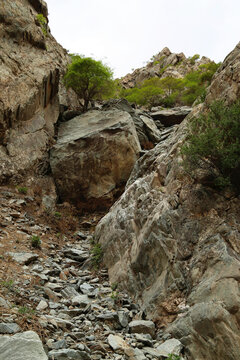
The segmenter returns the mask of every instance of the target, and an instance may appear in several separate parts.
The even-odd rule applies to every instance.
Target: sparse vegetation
[[[115,283],[112,283],[111,287],[112,291],[115,291],[118,287],[118,283],[114,282]]]
[[[31,238],[31,245],[33,248],[40,249],[41,247],[41,241],[39,237],[40,236],[33,235]]]
[[[167,359],[165,360],[179,360],[182,358],[178,355],[172,354],[169,354]]]
[[[213,103],[210,107],[209,114],[201,116],[192,120],[189,126],[186,143],[182,146],[182,154],[184,158],[184,163],[185,169],[194,175],[194,171],[198,168],[208,168],[212,175],[213,185],[221,188],[226,186],[233,185],[239,188],[240,168],[240,101],[230,106],[225,106],[223,102],[218,101]]]
[[[54,215],[55,217],[60,219],[61,217],[61,213],[59,212],[55,212]]]
[[[97,243],[96,245],[95,243],[91,250],[92,257],[91,260],[92,263],[94,268],[98,268],[101,262],[102,262],[103,256],[103,251],[101,245],[102,244]]]
[[[17,189],[19,193],[24,194],[26,195],[28,191],[28,188],[26,187],[18,186]]]
[[[18,309],[18,313],[22,315],[30,314],[30,315],[35,313],[35,311],[27,306],[20,306]]]
[[[9,290],[12,290],[14,286],[14,281],[10,279],[11,280],[4,281],[0,281],[0,286]]]
[[[112,291],[111,298],[115,301],[119,301],[119,292],[117,291]]]
[[[36,18],[40,25],[43,35],[46,36],[48,35],[47,26],[47,20],[44,16],[43,14],[39,14],[35,16],[37,17]]]

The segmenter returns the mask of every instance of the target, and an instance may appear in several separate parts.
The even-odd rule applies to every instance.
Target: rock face
[[[76,205],[90,209],[102,208],[111,205],[116,194],[126,182],[137,159],[140,150],[140,146],[136,132],[131,116],[126,112],[118,110],[100,111],[94,110],[87,113],[62,124],[59,129],[59,135],[57,143],[51,151],[50,163],[61,199],[65,201],[73,201]]]
[[[15,177],[34,171],[45,172],[47,167],[47,151],[54,135],[54,124],[57,120],[59,114],[58,91],[58,85],[60,73],[66,66],[68,61],[65,50],[55,41],[46,25],[45,35],[37,18],[39,12],[47,18],[48,13],[46,3],[41,0],[19,0],[13,1],[7,0],[0,6],[0,31],[1,35],[0,78],[0,182],[4,182],[15,175]]]
[[[186,58],[183,53],[176,54],[171,52],[166,46],[160,53],[153,57],[152,61],[149,62],[145,67],[137,69],[132,73],[127,75],[121,79],[121,83],[124,88],[131,88],[144,81],[153,77],[165,78],[166,77],[182,78],[191,71],[198,69],[199,65],[210,63],[212,61],[208,58],[203,56],[199,61],[195,61],[190,58]]]
[[[192,108],[187,106],[181,106],[183,107],[178,107],[170,109],[163,109],[152,112],[151,113],[151,117],[155,120],[159,120],[164,126],[168,127],[173,125],[180,124],[189,113],[191,112]]]
[[[206,97],[206,104],[210,104],[213,100],[220,99],[226,101],[227,103],[231,103],[239,99],[240,95],[240,89],[239,85],[240,79],[240,41],[235,48],[225,59],[223,63],[218,70],[214,76],[211,84],[210,88]]]
[[[151,116],[145,112],[140,111],[142,110],[132,108],[126,99],[116,99],[118,100],[113,99],[106,102],[103,106],[103,110],[117,109],[128,112],[131,116],[133,120],[142,149],[149,149],[150,143],[152,146],[159,142],[161,136],[160,132]]]
[[[199,105],[166,139],[138,160],[124,193],[108,214],[100,221],[94,236],[102,246],[104,254],[104,263],[108,266],[111,281],[119,283],[131,293],[142,305],[149,317],[153,317],[162,327],[165,323],[166,332],[179,339],[187,348],[186,353],[188,360],[201,359],[213,360],[238,359],[240,350],[240,333],[239,329],[240,313],[239,270],[240,266],[239,258],[240,254],[239,238],[240,234],[239,198],[223,192],[217,192],[201,183],[201,174],[194,180],[188,178],[181,165],[180,147],[185,137],[186,126],[190,118],[205,108]],[[239,44],[226,59],[214,79],[207,94],[207,103],[215,97],[225,99],[228,103],[239,94],[240,88],[238,79],[240,50]],[[218,89],[220,83],[222,88],[221,95]]]
[[[0,360],[7,360],[5,359],[12,360],[47,360],[48,358],[44,351],[42,343],[39,337],[34,331],[28,331],[23,333],[17,334],[11,337],[9,336],[0,336]]]

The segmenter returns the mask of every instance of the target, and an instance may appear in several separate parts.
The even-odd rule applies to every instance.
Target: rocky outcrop
[[[213,78],[211,85],[206,97],[206,104],[209,105],[212,101],[217,100],[222,100],[229,104],[235,101],[239,100],[240,94],[240,85],[239,87],[240,79],[240,41],[235,48],[225,59],[223,63],[217,71]]]
[[[200,65],[207,64],[212,61],[208,58],[204,56],[199,60],[195,61],[194,59],[188,58],[182,53],[172,53],[166,46],[162,51],[153,57],[149,63],[145,66],[137,69],[133,71],[134,72],[123,77],[120,81],[123,88],[131,88],[144,81],[153,77],[166,78],[164,77],[182,78],[191,71],[194,71],[198,69]]]
[[[18,179],[20,175],[35,171],[44,173],[47,169],[47,152],[54,134],[54,125],[59,115],[58,86],[61,71],[65,69],[68,61],[65,50],[55,41],[46,25],[43,31],[37,17],[38,12],[42,14],[47,18],[47,7],[45,2],[41,0],[19,0],[13,1],[7,0],[0,6],[0,30],[1,34],[0,77],[0,182],[3,182],[14,176]]]
[[[164,126],[168,127],[173,125],[180,124],[189,113],[190,113],[192,109],[193,108],[185,106],[181,106],[183,107],[178,107],[170,109],[163,109],[155,110],[150,113],[151,117],[155,120],[159,120]]]
[[[126,111],[116,110],[100,111],[94,110],[61,124],[59,128],[58,141],[51,151],[50,163],[52,171],[59,193],[61,200],[73,202],[80,207],[90,209],[105,208],[112,204],[114,199],[125,184],[129,177],[141,149],[133,122],[131,117]]]
[[[165,331],[178,338],[186,347],[186,355],[189,360],[201,359],[214,360],[216,357],[221,360],[228,359],[235,360],[239,358],[240,344],[240,333],[239,329],[240,315],[239,271],[240,261],[240,249],[238,240],[240,235],[239,200],[233,193],[218,192],[202,184],[202,172],[197,173],[194,181],[184,172],[181,163],[180,147],[185,138],[185,132],[189,119],[201,112],[204,106],[199,105],[168,138],[138,160],[124,193],[108,214],[100,221],[94,236],[102,246],[104,253],[104,263],[108,266],[111,282],[117,282],[137,299],[150,317],[154,318],[161,327],[165,326]],[[216,98],[223,98],[228,104],[239,92],[238,71],[240,49],[239,44],[226,59],[214,78],[207,95],[207,103]],[[222,91],[220,95],[218,88],[220,83]]]

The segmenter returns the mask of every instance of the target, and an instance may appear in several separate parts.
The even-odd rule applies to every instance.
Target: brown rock
[[[36,17],[39,12],[47,17],[47,7],[45,2],[41,0],[16,0],[13,7],[12,0],[6,0],[0,10],[1,54],[0,87],[0,182],[15,176],[18,180],[21,175],[25,176],[27,171],[33,173],[34,171],[45,172],[47,167],[47,152],[50,144],[53,140],[54,130],[54,124],[57,120],[59,114],[58,97],[58,86],[60,74],[66,67],[68,60],[65,50],[57,43],[48,30],[48,36],[44,35]]]

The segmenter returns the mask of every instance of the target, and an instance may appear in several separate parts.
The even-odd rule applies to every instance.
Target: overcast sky
[[[113,69],[115,77],[120,77],[145,64],[151,57],[159,52],[166,46],[173,52],[184,52],[186,56],[192,56],[196,53],[207,56],[218,62],[223,60],[227,54],[231,51],[240,40],[240,0],[46,0],[49,11],[49,24],[53,35],[60,44],[72,53],[77,53],[93,57],[97,60],[101,60]]]

